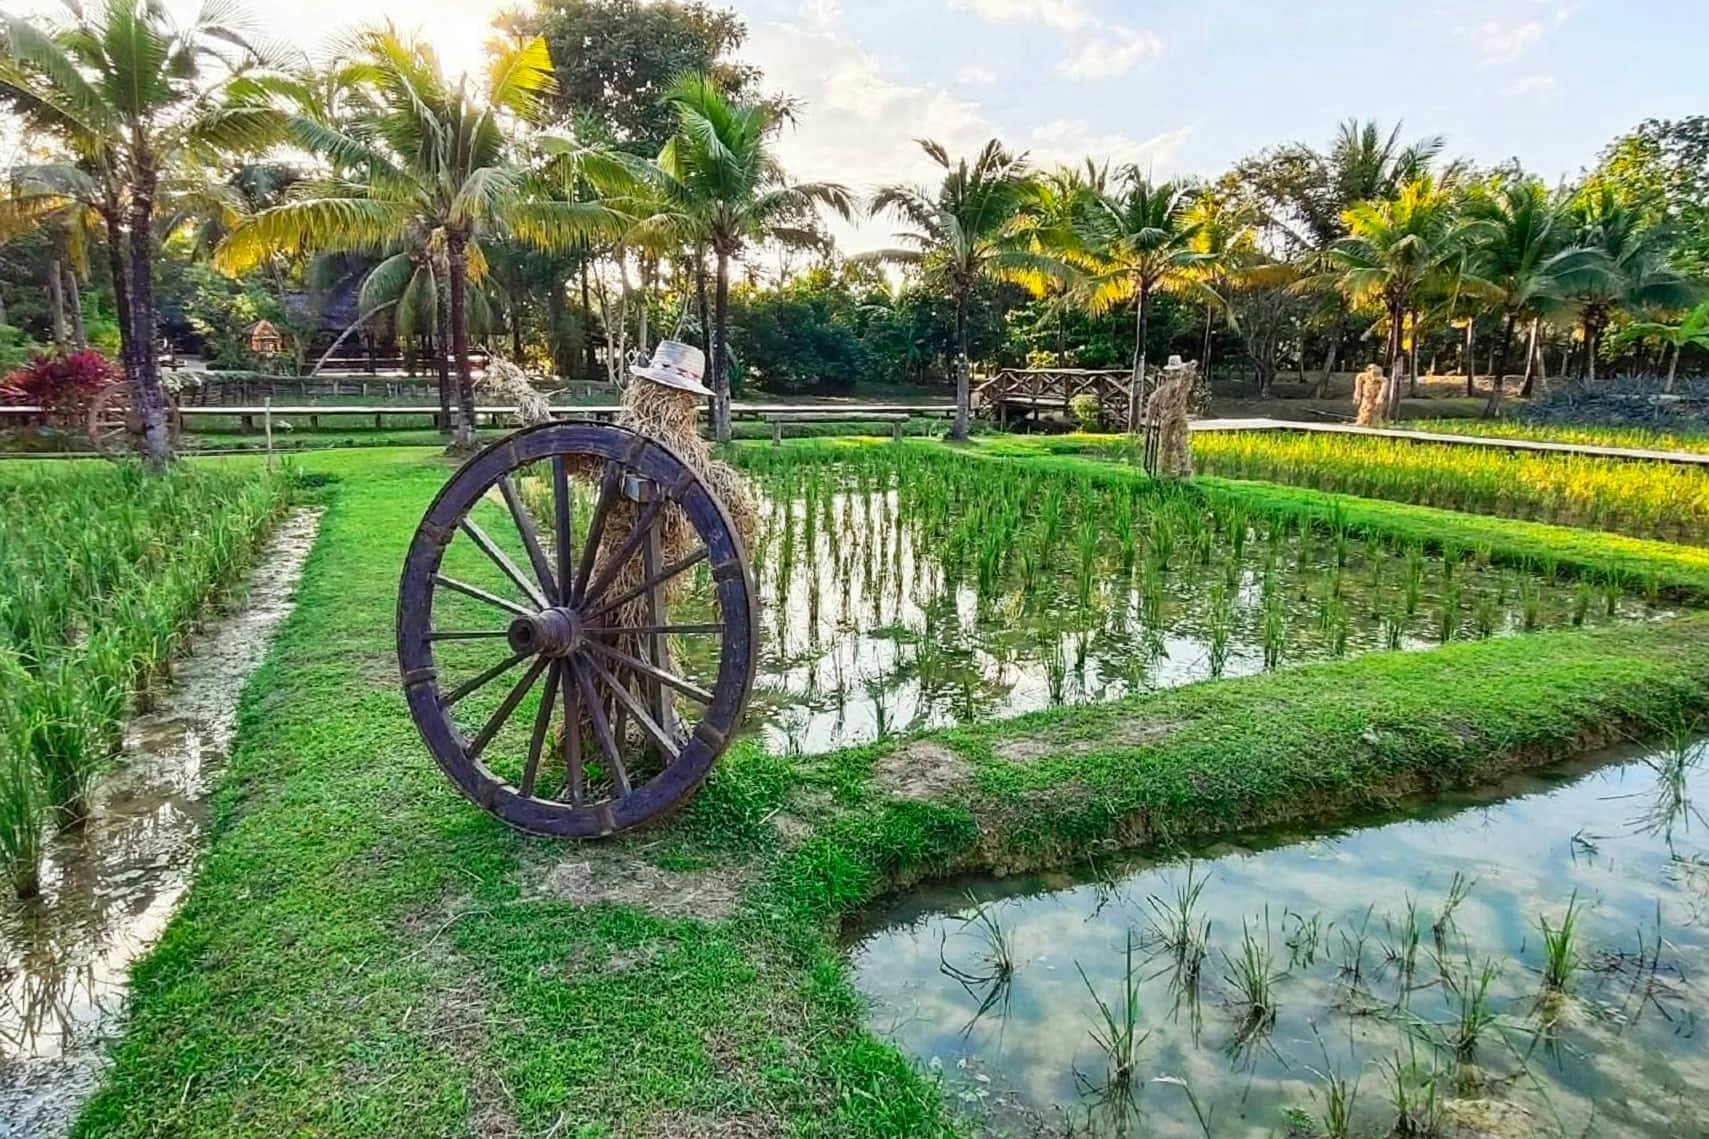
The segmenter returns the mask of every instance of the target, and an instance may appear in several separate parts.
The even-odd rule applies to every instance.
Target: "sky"
[[[1647,118],[1709,113],[1708,0],[1345,0],[1285,3],[1250,0],[727,0],[749,25],[744,58],[764,69],[767,85],[801,101],[800,121],[779,140],[783,158],[794,177],[842,182],[863,193],[888,182],[926,180],[932,171],[913,140],[928,136],[963,154],[995,135],[1044,166],[1093,156],[1167,175],[1215,175],[1246,154],[1281,141],[1327,142],[1339,121],[1352,115],[1405,124],[1407,135],[1446,135],[1449,154],[1489,164],[1514,157],[1550,181],[1577,173],[1616,135]],[[385,19],[425,32],[452,69],[477,66],[493,13],[519,0],[281,0],[249,9],[269,32],[314,50],[352,22]],[[837,234],[847,249],[884,245],[887,226],[869,223]],[[53,11],[55,0],[0,0],[6,11]]]

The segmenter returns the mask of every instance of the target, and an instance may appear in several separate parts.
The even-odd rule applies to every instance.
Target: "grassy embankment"
[[[841,915],[891,886],[948,869],[1019,866],[1085,857],[1107,843],[1178,840],[1242,824],[1318,816],[1560,755],[1709,705],[1709,615],[1654,624],[1463,643],[1425,654],[1385,654],[791,760],[737,745],[698,799],[672,823],[624,842],[588,849],[514,836],[454,796],[427,758],[404,711],[390,653],[396,578],[405,543],[446,468],[416,451],[312,456],[308,469],[340,477],[293,615],[242,699],[239,740],[217,799],[209,850],[183,910],[137,972],[129,1026],[106,1084],[77,1129],[82,1136],[468,1135],[645,1136],[927,1136],[957,1132],[929,1079],[865,1030],[831,936]],[[1526,531],[1544,557],[1551,531]]]
[[[134,692],[146,700],[151,684],[164,676],[189,624],[213,592],[245,572],[264,533],[286,504],[290,479],[251,468],[181,470],[159,480],[130,465],[30,463],[0,469],[0,868],[22,895],[33,892],[48,814],[67,827],[84,818],[88,786],[119,744],[124,714]]]

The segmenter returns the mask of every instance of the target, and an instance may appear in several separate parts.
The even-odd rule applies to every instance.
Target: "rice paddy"
[[[186,468],[163,478],[146,475],[138,467],[97,465],[0,472],[0,642],[0,860],[15,892],[24,897],[36,892],[44,826],[76,827],[86,814],[91,783],[116,748],[133,697],[146,708],[159,685],[170,682],[172,656],[209,595],[248,568],[258,540],[285,507],[289,479],[250,468]]]
[[[1466,419],[1413,420],[1404,424],[1406,428],[1429,434],[1446,434],[1490,438],[1518,439],[1634,449],[1709,453],[1709,434],[1698,430],[1670,430],[1659,428],[1561,424],[1534,424],[1503,420]]]
[[[765,617],[757,722],[768,745],[785,752],[820,751],[922,727],[969,722],[1379,650],[1414,649],[1539,629],[1585,626],[1658,614],[1657,600],[1628,593],[1614,570],[1571,580],[1553,563],[1498,564],[1489,549],[1454,547],[1430,553],[1419,541],[1358,533],[1342,519],[1313,525],[1296,515],[1163,484],[1117,483],[914,448],[868,447],[838,453],[762,448],[741,452],[765,502],[754,557]]]
[[[1192,849],[1193,862],[1162,855],[1076,874],[956,881],[894,898],[859,921],[851,950],[858,986],[870,999],[869,1023],[945,1079],[946,1092],[993,1134],[1180,1136],[1538,1134],[1683,1135],[1709,1128],[1709,1076],[1698,1033],[1708,1002],[1709,939],[1701,920],[1708,852],[1702,827],[1685,834],[1691,796],[1709,793],[1705,743],[1685,738],[1656,749],[1629,749],[1512,780],[1488,792],[1409,802],[1336,831],[1252,833]],[[997,929],[1013,959],[1001,1003],[981,1004],[985,989],[946,982],[943,972],[980,950],[960,916],[974,906],[987,939]],[[1652,824],[1657,804],[1674,819],[1671,833]],[[1196,967],[1202,945],[1222,967]]]
[[[1709,541],[1709,472],[1670,465],[1563,455],[1532,455],[1391,439],[1270,432],[1204,432],[1193,437],[1195,461],[1203,472],[1240,479],[1256,479],[1457,510],[1559,523],[1701,545]]]

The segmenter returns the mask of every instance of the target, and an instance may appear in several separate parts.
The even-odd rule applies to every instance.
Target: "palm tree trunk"
[[[80,352],[88,349],[88,342],[84,315],[82,310],[80,289],[75,272],[68,261],[62,265],[66,306],[71,320],[72,342],[75,349]]]
[[[46,287],[50,312],[52,335],[56,350],[61,357],[68,353],[69,347],[65,300],[63,289],[63,263],[56,256],[47,263]]]
[[[456,370],[457,395],[461,416],[452,444],[461,449],[473,450],[477,445],[475,426],[476,417],[469,357],[466,299],[467,271],[465,236],[452,230],[447,236],[448,284],[452,348]]]
[[[728,310],[729,294],[728,251],[720,245],[716,250],[715,306],[713,331],[714,353],[713,414],[716,441],[721,444],[729,442],[731,435],[731,425],[728,329]]]
[[[583,348],[585,377],[591,381],[598,371],[597,353],[593,337],[594,321],[590,295],[588,257],[584,252],[580,266],[580,288],[584,325],[584,344]]]
[[[1516,319],[1516,314],[1510,311],[1505,315],[1501,337],[1492,368],[1492,384],[1490,397],[1484,411],[1486,419],[1498,416],[1501,410],[1507,366]]]
[[[955,363],[956,385],[956,406],[951,438],[957,441],[964,441],[969,437],[971,392],[970,383],[969,338],[969,296],[965,289],[957,294],[956,321],[956,358]]]
[[[1527,345],[1527,354],[1520,393],[1521,398],[1530,398],[1533,392],[1536,375],[1536,366],[1540,359],[1538,342],[1540,327],[1540,318],[1534,317],[1530,323]]]
[[[1673,345],[1668,369],[1664,383],[1664,393],[1672,393],[1675,387],[1682,346],[1682,342],[1676,341]]]
[[[1145,393],[1146,362],[1147,308],[1149,283],[1141,279],[1137,292],[1136,315],[1136,342],[1131,380],[1128,413],[1128,431],[1133,432],[1138,430]]]
[[[1387,351],[1389,358],[1389,380],[1384,418],[1395,419],[1400,401],[1400,377],[1404,360],[1402,331],[1405,314],[1404,305],[1391,303],[1389,314],[1389,329]]]
[[[1419,393],[1418,389],[1419,373],[1418,361],[1419,353],[1419,330],[1420,314],[1415,310],[1410,314],[1409,321],[1410,332],[1409,369],[1409,397],[1417,398]]]
[[[144,459],[150,470],[163,471],[171,459],[170,439],[166,417],[166,405],[159,378],[156,344],[156,318],[154,294],[152,217],[158,177],[151,152],[140,130],[133,130],[129,213],[130,227],[130,300],[136,366],[131,377],[132,404],[142,422]]]
[[[1464,340],[1463,357],[1463,368],[1465,375],[1465,395],[1469,398],[1476,396],[1475,383],[1475,318],[1468,316]]]
[[[522,301],[520,289],[511,289],[510,294],[509,315],[511,347],[513,361],[520,365],[523,354],[521,319]]]
[[[711,355],[711,323],[704,248],[696,248],[695,253],[695,283],[697,298],[697,307],[701,333],[701,347],[707,354]]]
[[[1205,328],[1200,357],[1200,373],[1204,378],[1208,390],[1209,385],[1210,365],[1212,348],[1214,313],[1214,306],[1207,303]]]

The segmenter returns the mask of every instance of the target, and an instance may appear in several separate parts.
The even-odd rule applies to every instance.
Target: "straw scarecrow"
[[[1356,424],[1362,426],[1381,426],[1387,411],[1388,382],[1380,365],[1372,363],[1355,378],[1354,396],[1356,411]]]
[[[1157,434],[1155,474],[1169,478],[1191,478],[1193,474],[1188,415],[1199,368],[1195,362],[1184,362],[1180,356],[1174,354],[1163,369],[1163,380],[1151,395],[1151,415]]]

